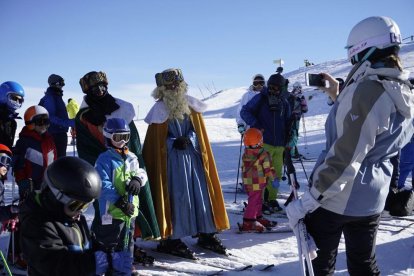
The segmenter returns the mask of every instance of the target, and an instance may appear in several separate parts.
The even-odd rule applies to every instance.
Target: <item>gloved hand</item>
[[[179,150],[185,150],[190,143],[191,145],[191,142],[189,138],[185,136],[180,136],[176,138],[173,143],[173,147]]]
[[[132,216],[134,214],[135,206],[131,203],[127,201],[124,197],[120,197],[115,203],[114,205],[121,210],[124,214],[128,216]]]
[[[132,257],[130,252],[126,251],[122,251],[118,252],[114,252],[110,254],[112,254],[112,264],[114,271],[125,275],[131,275],[132,265]],[[116,272],[115,275],[117,275]]]
[[[133,195],[137,195],[139,194],[142,183],[142,181],[139,177],[135,176],[133,176],[131,180],[126,184],[126,190],[129,194]]]
[[[17,182],[19,189],[19,194],[20,200],[24,200],[31,191],[33,191],[33,180],[29,178],[28,179],[24,179]]]
[[[278,178],[275,178],[272,183],[272,187],[276,189],[278,189],[280,187],[280,183]]]
[[[289,203],[285,210],[288,217],[290,226],[293,230],[297,225],[299,220],[305,217],[305,216],[308,212],[312,212],[322,205],[316,200],[315,200],[308,190],[302,196],[302,197]]]
[[[246,132],[246,128],[245,125],[241,124],[239,124],[238,127],[238,132],[242,135]]]
[[[95,274],[98,275],[102,275],[107,272],[108,267],[109,263],[108,265],[107,255],[105,252],[101,251],[96,251],[95,254],[96,269]]]

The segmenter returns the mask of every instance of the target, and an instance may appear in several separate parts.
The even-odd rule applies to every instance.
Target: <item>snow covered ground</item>
[[[246,195],[242,193],[237,194],[237,202],[233,192],[237,182],[237,172],[240,149],[240,137],[234,120],[236,108],[247,87],[242,87],[222,91],[205,100],[209,107],[204,114],[205,121],[216,162],[225,197],[226,206],[232,229],[219,233],[220,238],[233,256],[225,257],[202,250],[196,246],[196,239],[189,237],[183,240],[197,253],[200,261],[188,261],[184,259],[162,255],[152,251],[156,248],[157,242],[138,242],[140,246],[147,249],[148,253],[156,257],[157,266],[149,267],[138,267],[140,275],[213,275],[219,272],[223,275],[253,275],[257,274],[280,275],[300,275],[300,270],[297,253],[296,239],[292,232],[282,233],[254,234],[236,234],[237,222],[242,222],[242,215],[238,214],[242,210]],[[330,108],[326,103],[327,97],[323,92],[305,86],[305,72],[317,73],[322,72],[328,72],[337,77],[345,78],[351,67],[350,63],[343,59],[323,63],[307,68],[300,68],[284,75],[292,84],[297,81],[301,82],[305,90],[304,94],[308,100],[309,110],[301,124],[299,144],[299,150],[306,158],[316,158],[324,146],[324,123]],[[414,215],[411,220],[401,219],[384,219],[381,223],[377,239],[377,259],[382,275],[414,275]],[[306,160],[302,163],[295,163],[299,183],[304,187],[315,162]],[[410,77],[414,77],[414,43],[403,47],[401,51],[404,67],[412,72]],[[341,240],[336,267],[336,275],[347,275],[344,240]],[[287,181],[281,183],[279,202],[282,206],[290,192]],[[145,136],[147,126],[142,120],[136,122],[142,142]],[[254,265],[252,269],[241,272],[234,270],[248,264]],[[266,264],[275,264],[273,268],[265,272],[257,271]],[[274,215],[270,217],[280,223],[287,222],[286,218],[279,218]],[[268,78],[271,73],[258,71],[251,74],[262,73]],[[87,215],[88,219],[92,218],[92,210],[88,210]],[[11,183],[7,183],[8,194],[11,192]],[[72,148],[68,146],[68,154],[72,154]]]

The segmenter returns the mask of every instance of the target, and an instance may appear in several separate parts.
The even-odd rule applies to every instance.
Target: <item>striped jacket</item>
[[[26,125],[20,133],[16,145],[13,149],[13,169],[16,181],[17,182],[30,178],[33,180],[34,190],[40,189],[45,169],[56,159],[56,148],[52,136],[47,132],[41,135],[33,130],[29,130]]]
[[[272,180],[277,176],[273,167],[270,155],[264,148],[250,149],[246,148],[243,155],[242,160],[243,160],[242,167],[243,185],[248,192],[262,190],[266,186],[268,178]]]
[[[390,183],[393,167],[389,159],[396,154],[398,150],[408,142],[413,133],[414,95],[406,83],[409,73],[392,68],[372,68],[370,62],[366,61],[350,76],[348,84],[341,93],[328,116],[326,123],[326,149],[321,155],[313,171],[312,186],[310,190],[312,196],[320,201],[322,208],[340,214],[351,216],[368,216],[381,213],[384,207]]]

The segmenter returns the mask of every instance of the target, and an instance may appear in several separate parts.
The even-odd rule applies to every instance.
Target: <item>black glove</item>
[[[134,210],[135,208],[133,204],[126,201],[125,197],[121,197],[116,201],[114,205],[121,210],[124,214],[128,216],[132,216],[134,214]]]
[[[173,143],[173,147],[179,150],[185,150],[190,143],[191,145],[191,142],[189,138],[185,136],[180,136],[175,139]]]
[[[133,195],[137,195],[139,194],[142,183],[142,181],[139,177],[135,176],[132,177],[132,178],[126,186],[126,190],[129,194]]]

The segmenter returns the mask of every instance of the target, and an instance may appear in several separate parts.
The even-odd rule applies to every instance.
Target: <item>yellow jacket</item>
[[[69,103],[67,104],[66,109],[67,110],[69,119],[74,119],[79,110],[79,105],[76,101],[75,99],[71,99]]]

